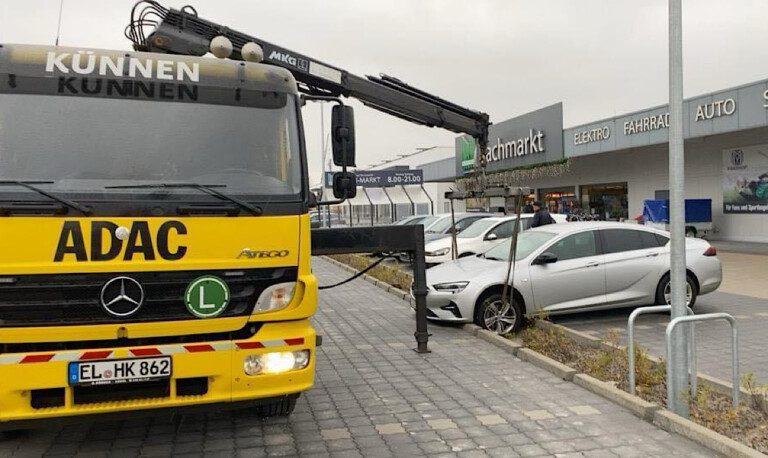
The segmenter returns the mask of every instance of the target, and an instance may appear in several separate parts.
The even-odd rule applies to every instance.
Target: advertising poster
[[[724,213],[758,214],[768,214],[768,145],[758,145],[746,147],[723,150],[723,206]]]

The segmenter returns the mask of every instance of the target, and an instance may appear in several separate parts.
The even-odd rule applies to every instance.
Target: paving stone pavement
[[[537,456],[576,457],[710,457],[718,455],[686,439],[661,430],[597,396],[518,359],[454,327],[430,326],[432,354],[421,355],[414,352],[414,318],[406,303],[359,279],[345,286],[322,292],[315,324],[325,340],[317,359],[317,386],[301,397],[292,417],[264,420],[244,412],[189,415],[178,429],[164,416],[138,421],[107,422],[31,432],[16,439],[0,443],[1,457],[54,456],[100,457],[204,456],[209,457],[313,456],[350,457],[520,457]],[[339,281],[349,274],[316,257],[313,265],[322,285]]]
[[[766,346],[766,329],[768,325],[768,300],[716,291],[698,298],[694,308],[696,314],[723,312],[733,315],[737,321],[740,354],[739,361],[741,375],[752,371],[760,383],[768,383],[768,354],[765,350]],[[697,359],[699,371],[727,381],[731,381],[731,337],[730,328],[725,321],[699,323],[696,325]],[[597,337],[605,337],[610,330],[616,332],[620,344],[625,345],[627,320],[633,308],[618,310],[575,314],[552,317],[555,322]],[[669,320],[669,314],[650,314],[639,317],[635,323],[635,341],[640,345],[649,349],[651,354],[664,357],[666,352],[665,347],[665,328]]]

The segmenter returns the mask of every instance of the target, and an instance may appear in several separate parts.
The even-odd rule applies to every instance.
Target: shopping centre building
[[[489,145],[486,153],[488,181],[532,188],[528,201],[541,200],[552,212],[567,213],[573,211],[588,212],[602,220],[632,220],[642,214],[644,200],[668,198],[668,133],[669,115],[667,106],[660,106],[563,129],[563,105],[557,104],[491,125]],[[724,240],[768,242],[768,80],[687,99],[684,104],[685,168],[686,198],[712,199],[712,214],[715,231],[710,237]],[[358,205],[365,214],[361,221],[369,219],[372,202],[391,218],[400,218],[412,212],[442,213],[449,210],[448,203],[442,198],[443,192],[473,177],[475,146],[471,138],[462,135],[456,139],[454,155],[449,150],[443,159],[423,164],[411,164],[411,169],[421,170],[424,185],[387,188],[388,197],[384,198],[382,190],[361,189],[355,201],[345,213],[352,215]],[[499,202],[468,202],[468,208],[497,208]],[[388,203],[395,210],[385,212]]]

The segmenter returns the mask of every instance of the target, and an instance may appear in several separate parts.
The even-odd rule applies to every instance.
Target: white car
[[[502,334],[521,328],[524,315],[544,311],[553,314],[654,304],[668,304],[670,300],[670,277],[669,232],[634,224],[599,222],[573,222],[566,224],[554,224],[528,230],[518,235],[517,254],[514,269],[514,287],[511,307],[503,307],[501,296],[508,265],[510,241],[502,242],[483,254],[464,258],[427,270],[427,314],[429,319],[465,323],[472,322]],[[714,247],[702,239],[686,238],[687,280],[687,302],[690,307],[694,306],[697,296],[715,291],[722,281],[722,269]]]
[[[490,217],[481,219],[473,223],[456,236],[458,253],[455,258],[460,258],[485,252],[501,240],[511,237],[515,216],[505,216],[501,217]],[[451,250],[452,238],[448,237],[425,243],[425,261],[428,267],[447,262],[452,260]],[[520,232],[529,228],[533,218],[533,213],[520,214]],[[565,215],[551,214],[558,224],[566,221]]]

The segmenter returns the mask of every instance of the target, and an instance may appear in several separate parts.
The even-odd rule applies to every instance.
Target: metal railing
[[[628,352],[629,380],[629,391],[632,396],[636,394],[634,341],[634,323],[638,315],[661,312],[671,312],[671,305],[659,305],[636,308],[630,315],[628,319],[627,330],[627,348]],[[691,363],[691,374],[697,374],[695,351],[695,334],[692,326],[691,333],[691,343],[689,349],[689,356]],[[689,315],[695,315],[690,307],[686,307]],[[696,393],[696,386],[694,381],[693,392]],[[697,378],[693,377],[694,380]]]
[[[672,375],[671,373],[674,366],[674,356],[672,353],[672,338],[675,328],[682,323],[689,323],[702,321],[723,320],[728,321],[731,327],[732,339],[732,387],[733,391],[732,396],[732,401],[734,408],[738,406],[739,402],[739,394],[740,390],[739,375],[738,333],[735,318],[727,313],[711,313],[699,315],[679,317],[674,319],[667,325],[666,332],[667,370],[667,380],[669,381]],[[675,395],[673,386],[668,382],[667,385],[667,403],[669,408]],[[697,374],[692,372],[692,380],[697,380]],[[692,382],[693,393],[696,393],[696,385]],[[693,357],[695,361],[695,351]]]

